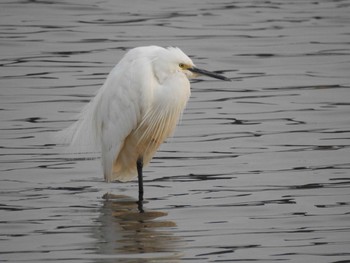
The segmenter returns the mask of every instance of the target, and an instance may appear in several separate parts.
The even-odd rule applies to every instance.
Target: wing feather
[[[82,111],[78,117],[78,120],[60,134],[59,137],[63,138],[63,141],[70,144],[71,151],[78,152],[83,152],[101,150],[102,154],[102,163],[105,180],[109,181],[113,180],[113,164],[117,158],[127,136],[136,128],[141,120],[142,111],[147,107],[148,101],[146,94],[151,84],[149,79],[151,67],[150,63],[147,63],[146,57],[135,56],[135,50],[132,50],[113,68],[102,87],[98,91],[96,95]],[[136,74],[139,77],[135,78]]]

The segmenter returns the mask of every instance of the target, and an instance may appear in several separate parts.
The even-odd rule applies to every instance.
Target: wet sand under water
[[[142,2],[90,1],[8,1],[0,3],[1,60],[0,83],[1,136],[0,197],[0,262],[128,262],[349,262],[350,258],[350,118],[350,51],[349,44],[350,6],[348,1],[208,1]],[[50,134],[69,125],[80,108],[89,101],[115,63],[132,47],[151,44],[178,46],[191,56],[199,67],[219,71],[232,79],[231,83],[205,78],[193,81],[191,99],[175,135],[163,146],[145,172],[145,214],[137,213],[137,182],[106,184],[102,179],[98,154],[66,154],[63,147],[50,141]]]

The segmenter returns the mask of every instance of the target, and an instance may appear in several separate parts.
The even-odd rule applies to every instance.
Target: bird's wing
[[[125,139],[132,131],[136,129],[142,118],[142,114],[146,111],[152,97],[153,73],[149,54],[160,47],[134,48],[126,54],[122,59],[112,70],[108,76],[104,84],[98,91],[95,97],[87,104],[79,115],[78,120],[66,129],[58,133],[56,138],[59,142],[70,144],[70,151],[75,152],[88,152],[102,150],[102,162],[104,170],[105,180],[110,181],[112,177],[112,171],[113,163],[123,145]]]
[[[96,128],[97,137],[101,138],[102,162],[104,170],[104,176],[107,181],[111,181],[113,176],[112,173],[113,164],[117,157],[127,137],[132,131],[136,129],[142,118],[142,115],[149,101],[151,86],[150,77],[152,73],[151,66],[147,58],[124,59],[112,70],[105,83],[97,95],[97,99],[95,103],[95,118],[98,125]]]

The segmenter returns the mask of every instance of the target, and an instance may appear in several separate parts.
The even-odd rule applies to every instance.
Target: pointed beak
[[[231,81],[230,79],[226,77],[213,72],[208,71],[203,69],[195,68],[197,67],[194,67],[186,69],[194,73],[196,73],[202,75],[204,75],[214,78],[226,81]]]

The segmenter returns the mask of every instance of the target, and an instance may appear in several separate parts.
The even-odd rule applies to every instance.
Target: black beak
[[[188,70],[194,73],[201,74],[199,75],[204,75],[214,78],[226,81],[231,81],[230,79],[216,73],[201,69],[194,67],[190,68],[188,68]]]

